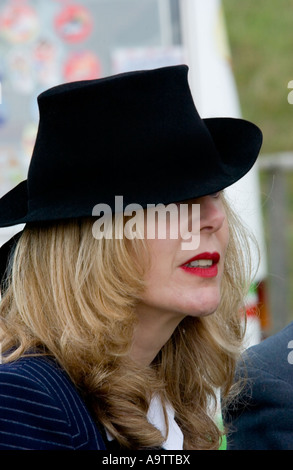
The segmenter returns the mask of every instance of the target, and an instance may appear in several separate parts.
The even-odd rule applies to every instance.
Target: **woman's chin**
[[[197,299],[195,299],[192,303],[192,301],[188,304],[186,305],[185,310],[188,315],[197,317],[206,316],[213,314],[218,308],[221,300],[219,295],[214,295],[216,296],[207,296],[207,298]]]

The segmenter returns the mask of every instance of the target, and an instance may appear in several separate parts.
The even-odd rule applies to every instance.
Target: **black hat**
[[[114,212],[115,195],[123,195],[124,205],[135,202],[145,208],[149,204],[177,202],[214,193],[234,183],[248,172],[257,158],[262,142],[262,134],[256,125],[242,119],[226,118],[201,119],[195,107],[188,83],[188,66],[180,65],[150,70],[130,72],[95,80],[67,83],[51,88],[38,96],[40,119],[36,142],[31,160],[27,179],[10,191],[0,199],[0,227],[31,222],[50,221],[76,217],[91,216],[93,208],[98,203],[108,204]]]

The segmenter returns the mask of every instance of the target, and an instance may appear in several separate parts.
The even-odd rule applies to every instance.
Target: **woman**
[[[1,313],[2,365],[0,371],[0,448],[53,449],[151,449],[217,449],[222,435],[213,418],[212,405],[217,406],[215,390],[221,389],[224,397],[228,395],[243,333],[241,308],[249,281],[246,275],[248,263],[242,256],[248,246],[245,233],[225,200],[222,190],[242,177],[255,163],[261,144],[261,133],[257,127],[244,120],[223,118],[201,119],[195,108],[188,85],[186,65],[132,72],[98,80],[59,85],[39,96],[40,125],[27,179],[0,200],[0,226],[26,223],[17,243],[13,241],[2,289]],[[148,206],[169,203],[189,208],[185,221],[190,224],[193,205],[200,204],[198,227],[200,234],[199,245],[189,250],[183,249],[183,234],[172,237],[174,225],[180,226],[180,212],[177,220],[165,219],[166,237],[148,237]],[[124,209],[138,206],[142,208],[145,224],[137,227],[137,237],[125,236],[125,227],[132,214]],[[111,221],[103,224],[102,236],[96,236],[94,228],[97,203],[101,204]],[[123,207],[115,208],[114,197],[123,194]],[[160,230],[159,218],[155,224]]]

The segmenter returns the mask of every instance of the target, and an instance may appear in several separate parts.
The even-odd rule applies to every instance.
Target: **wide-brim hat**
[[[94,206],[99,203],[107,204],[115,211],[115,195],[123,196],[124,206],[132,202],[145,207],[150,204],[177,202],[214,193],[230,186],[246,174],[254,164],[262,143],[262,133],[256,125],[243,119],[221,117],[201,119],[194,104],[188,82],[188,68],[185,64],[151,70],[135,71],[99,79],[62,84],[43,92],[38,98],[40,117],[37,136],[27,178],[0,199],[0,228],[19,224],[91,216]]]

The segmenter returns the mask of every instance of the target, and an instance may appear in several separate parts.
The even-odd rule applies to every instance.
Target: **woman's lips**
[[[194,275],[201,277],[207,278],[216,277],[218,273],[218,265],[220,258],[220,254],[217,252],[209,253],[211,252],[204,252],[190,259],[180,266],[180,268],[189,274]]]

